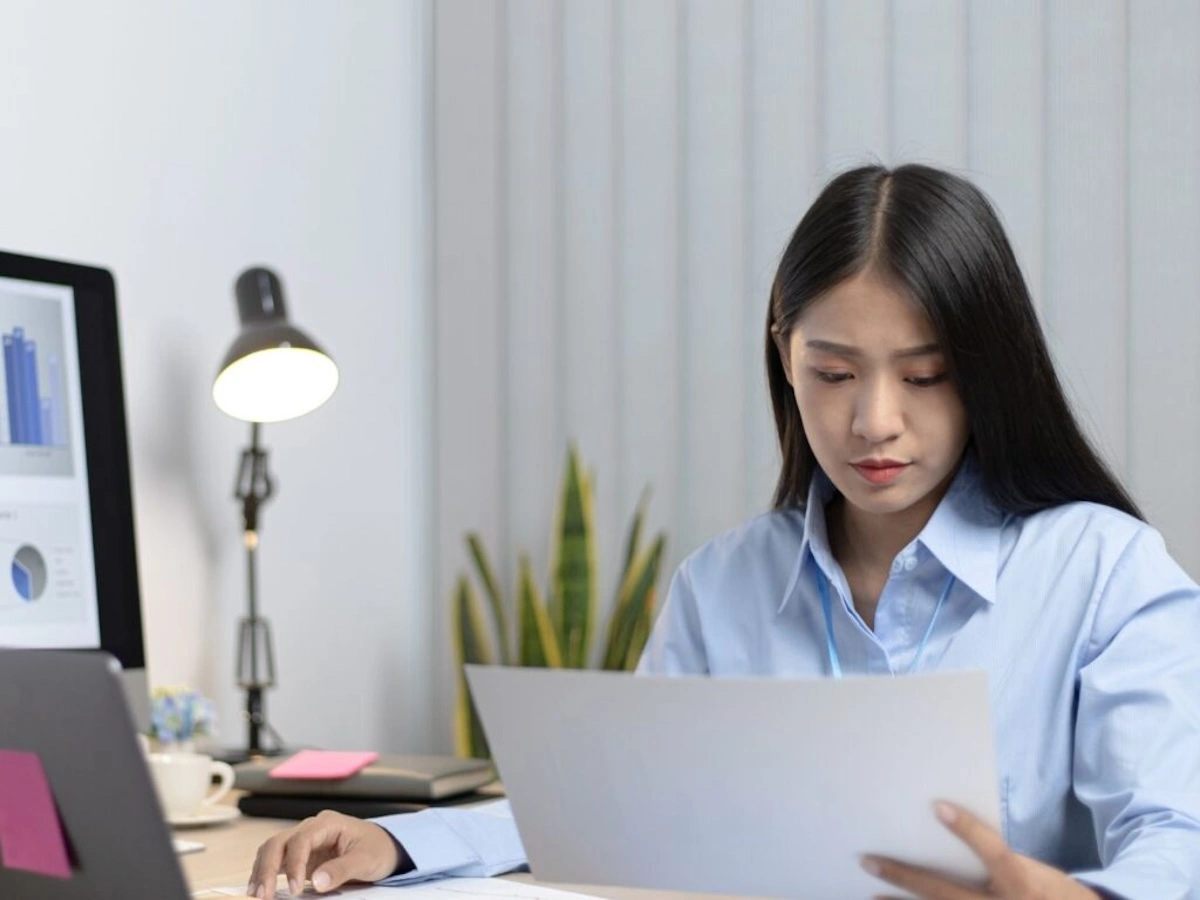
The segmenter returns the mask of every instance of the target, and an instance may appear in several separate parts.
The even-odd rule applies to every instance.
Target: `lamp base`
[[[227,748],[214,748],[208,752],[214,759],[232,765],[253,760],[291,755],[293,751],[287,748],[275,748],[261,749],[251,752],[247,747],[229,747]]]

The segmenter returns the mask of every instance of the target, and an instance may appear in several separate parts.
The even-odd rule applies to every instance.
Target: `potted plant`
[[[540,588],[527,553],[518,552],[515,628],[510,628],[510,604],[506,603],[483,543],[476,532],[466,535],[467,548],[490,613],[492,631],[486,625],[479,593],[467,575],[460,573],[454,588],[454,629],[459,669],[459,693],[456,720],[456,745],[460,755],[490,757],[483,731],[468,692],[461,665],[468,663],[550,667],[587,668],[591,663],[598,594],[592,476],[583,469],[576,447],[569,447],[558,499],[546,590]],[[642,537],[648,494],[644,493],[634,512],[625,542],[621,571],[598,665],[605,670],[632,670],[637,664],[653,623],[657,585],[666,545],[666,534],[660,531],[643,548]]]

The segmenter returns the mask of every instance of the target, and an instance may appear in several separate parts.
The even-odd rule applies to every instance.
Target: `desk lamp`
[[[267,467],[267,452],[260,444],[261,425],[300,417],[318,408],[332,395],[338,384],[338,370],[334,362],[310,337],[287,321],[282,285],[277,275],[269,269],[258,267],[245,270],[236,280],[235,293],[241,329],[223,360],[212,388],[214,403],[228,415],[250,423],[250,445],[242,452],[234,495],[241,504],[247,560],[247,614],[239,623],[236,671],[238,686],[246,691],[245,710],[248,732],[246,746],[222,755],[229,762],[282,752],[277,734],[268,724],[264,706],[263,691],[275,685],[275,668],[269,623],[258,611],[256,559],[259,509],[273,494],[273,483]],[[271,731],[274,747],[264,748],[263,731]]]

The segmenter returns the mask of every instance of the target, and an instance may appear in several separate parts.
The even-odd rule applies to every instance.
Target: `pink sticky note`
[[[376,752],[360,752],[301,750],[287,760],[271,769],[268,773],[270,777],[284,779],[304,779],[327,780],[347,778],[378,759],[380,755]]]
[[[36,754],[28,752],[0,750],[0,866],[65,879],[71,878],[71,873],[64,834],[41,760]]]

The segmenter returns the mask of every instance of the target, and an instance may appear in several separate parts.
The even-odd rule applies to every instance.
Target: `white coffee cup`
[[[231,766],[203,754],[195,753],[157,752],[148,754],[149,767],[162,809],[169,820],[188,818],[202,812],[217,803],[232,789],[235,775]],[[214,774],[221,780],[219,785],[211,784]]]

